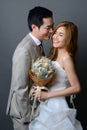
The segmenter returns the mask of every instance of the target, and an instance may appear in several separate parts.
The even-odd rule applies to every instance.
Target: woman
[[[29,126],[29,130],[82,130],[82,127],[80,123],[76,118],[76,109],[74,108],[69,108],[65,97],[67,96],[71,96],[71,98],[73,94],[75,94],[79,93],[81,89],[79,80],[78,79],[75,69],[76,62],[75,61],[76,54],[77,50],[78,30],[76,25],[74,23],[66,21],[63,21],[58,24],[54,30],[52,37],[53,42],[52,43],[52,50],[51,58],[56,69],[56,78],[52,85],[50,87],[48,92],[43,92],[42,90],[38,96],[38,99],[41,100],[40,107],[40,111],[38,116],[33,120],[31,122]],[[35,96],[36,91],[35,89],[34,96]]]

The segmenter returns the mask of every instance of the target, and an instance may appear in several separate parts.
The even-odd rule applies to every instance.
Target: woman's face
[[[58,48],[64,48],[66,43],[66,28],[62,26],[63,27],[59,27],[56,31],[53,36],[53,47]]]

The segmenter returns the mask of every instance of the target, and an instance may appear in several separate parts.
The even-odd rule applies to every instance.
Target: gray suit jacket
[[[36,45],[33,40],[29,35],[28,33],[28,35],[24,37],[24,38],[18,45],[14,53],[12,63],[12,72],[11,87],[10,91],[9,96],[7,107],[6,114],[11,116],[11,117],[20,119],[20,122],[29,122],[30,114],[31,110],[30,112],[31,107],[29,101],[29,92],[33,82],[31,80],[28,73],[30,68],[31,68],[31,65],[33,61],[34,60],[40,56],[42,55],[40,48],[37,46]]]

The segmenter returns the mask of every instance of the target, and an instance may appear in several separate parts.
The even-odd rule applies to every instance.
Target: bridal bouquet
[[[51,60],[44,56],[39,58],[32,64],[31,70],[29,71],[29,75],[34,82],[37,86],[42,86],[50,84],[50,81],[51,83],[53,79],[54,81],[55,73],[55,69],[54,65],[53,65]]]

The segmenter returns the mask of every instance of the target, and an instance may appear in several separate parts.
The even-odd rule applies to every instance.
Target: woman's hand
[[[48,92],[42,90],[40,94],[40,100],[44,100],[48,99]]]
[[[48,93],[47,91],[40,90],[42,89],[38,86],[37,85],[34,89],[33,95],[34,99],[36,96],[37,100],[46,100],[48,96],[47,97]]]

